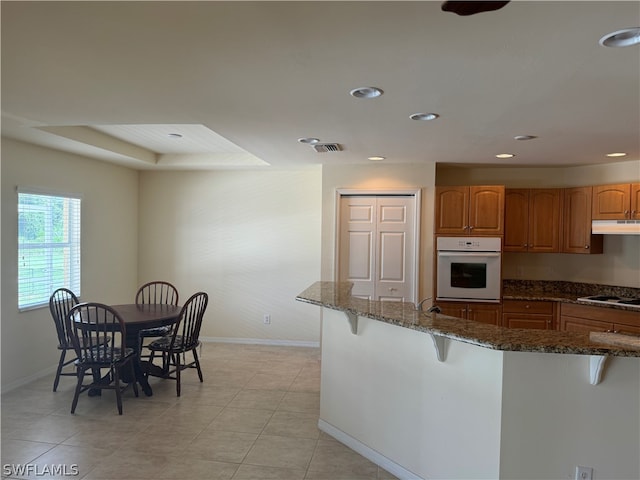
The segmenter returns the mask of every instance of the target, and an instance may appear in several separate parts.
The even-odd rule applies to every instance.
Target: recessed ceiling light
[[[376,98],[382,95],[384,91],[379,88],[375,87],[360,87],[354,89],[349,92],[353,97],[358,98],[366,98],[364,99]]]
[[[494,155],[498,158],[502,159],[511,158],[515,157],[515,154],[507,153],[502,153],[500,154],[499,154]]]
[[[627,155],[626,153],[622,152],[616,152],[612,153],[606,154],[607,157],[623,157]]]
[[[385,160],[386,157],[382,156],[372,156],[368,157],[368,160],[373,161],[380,161]]]
[[[418,121],[426,121],[433,120],[439,117],[439,115],[435,113],[415,113],[409,116],[410,119]]]
[[[171,138],[182,138],[183,136],[182,134],[176,133],[170,133],[167,135]]]
[[[534,139],[538,137],[531,135],[518,135],[514,137],[515,140],[524,141]]]
[[[311,144],[311,145],[315,144],[319,142],[319,140],[318,138],[310,137],[303,137],[296,140],[300,143],[307,144]]]
[[[634,27],[613,32],[602,37],[599,41],[600,45],[608,47],[622,47],[640,44],[640,27]]]

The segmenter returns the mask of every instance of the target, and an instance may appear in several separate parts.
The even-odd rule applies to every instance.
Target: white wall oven
[[[501,294],[501,237],[437,237],[436,300],[443,300],[473,302],[500,302]]]

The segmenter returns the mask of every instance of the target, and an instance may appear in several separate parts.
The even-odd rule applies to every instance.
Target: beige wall
[[[559,280],[625,286],[640,288],[640,235],[633,236],[607,235],[604,239],[604,253],[600,255],[505,253],[503,257],[504,277],[512,279],[548,280]],[[502,184],[509,188],[557,188],[614,183],[628,183],[640,181],[640,161],[632,161],[579,167],[545,168],[464,168],[438,165],[436,184],[441,185],[461,185]]]
[[[341,188],[350,189],[373,190],[422,188],[420,259],[419,264],[419,300],[432,296],[433,230],[435,164],[427,163],[418,165],[399,165],[381,164],[340,166],[334,165],[324,165],[322,172],[322,280],[331,281],[335,280],[335,253],[336,211],[336,190]]]
[[[129,169],[2,138],[2,223],[1,325],[2,359],[2,389],[36,378],[47,371],[52,372],[58,358],[57,341],[53,324],[47,307],[19,313],[17,309],[17,186],[39,187],[57,192],[68,192],[82,195],[82,283],[81,300],[109,303],[122,303],[132,301],[137,283],[137,252],[138,172]]]
[[[319,311],[294,300],[296,295],[320,278],[321,171],[319,166],[301,169],[281,170],[277,169],[200,172],[140,172],[140,211],[139,280],[143,282],[156,278],[164,278],[177,286],[182,300],[201,289],[211,296],[201,332],[202,337],[230,341],[259,341],[280,343],[315,344],[319,341]],[[271,314],[271,325],[263,325],[263,314]]]

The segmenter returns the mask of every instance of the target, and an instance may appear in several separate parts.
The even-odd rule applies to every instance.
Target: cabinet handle
[[[523,246],[526,248],[528,247],[528,244],[525,243]]]
[[[632,210],[631,214],[631,218],[634,218],[636,216],[637,212],[636,210]]]
[[[589,245],[584,245],[586,246],[583,248],[588,249],[591,247]]]
[[[624,213],[625,217],[629,216],[629,210],[624,210]]]
[[[468,228],[471,230],[475,229],[474,228],[474,226],[469,226]]]
[[[526,306],[525,304],[525,309],[529,309],[530,307],[530,306],[528,303]]]

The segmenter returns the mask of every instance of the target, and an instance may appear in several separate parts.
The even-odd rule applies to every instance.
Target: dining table
[[[145,372],[148,367],[144,368],[140,359],[140,351],[141,347],[139,334],[141,330],[171,325],[177,321],[180,315],[181,310],[181,306],[177,306],[164,304],[128,304],[110,305],[121,317],[125,323],[126,335],[125,343],[126,347],[134,349],[136,354],[134,364],[135,381],[139,383],[143,391],[146,396],[152,396],[153,392]]]

